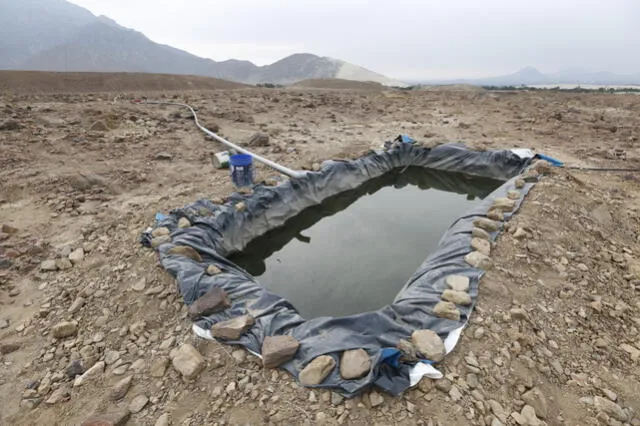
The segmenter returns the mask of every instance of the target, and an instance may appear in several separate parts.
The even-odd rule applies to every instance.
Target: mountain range
[[[532,67],[526,67],[512,74],[494,77],[471,79],[442,80],[420,81],[420,84],[440,85],[447,84],[467,84],[481,86],[511,86],[558,85],[599,85],[608,86],[631,85],[640,85],[640,73],[628,75],[620,75],[608,72],[592,72],[578,68],[566,69],[556,73],[545,74]]]
[[[195,75],[212,77],[252,84],[266,83],[287,84],[306,79],[319,78],[338,78],[361,81],[372,81],[391,86],[404,84],[364,68],[336,59],[305,53],[291,55],[270,65],[258,66],[251,62],[233,59],[219,62],[197,56],[173,47],[153,42],[140,32],[120,26],[110,18],[103,16],[96,17],[90,11],[64,0],[0,0],[0,69],[51,71],[114,72],[136,72]]]

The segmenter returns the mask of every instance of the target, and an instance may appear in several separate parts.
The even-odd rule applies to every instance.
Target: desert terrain
[[[161,268],[154,252],[139,245],[140,233],[153,224],[156,212],[166,212],[200,198],[224,197],[234,191],[227,171],[212,168],[211,154],[224,149],[197,130],[188,112],[174,107],[132,103],[137,97],[185,101],[198,108],[202,124],[237,143],[246,144],[257,131],[269,135],[269,144],[250,148],[293,169],[309,169],[327,159],[354,158],[403,132],[428,147],[457,140],[477,149],[529,147],[579,167],[640,168],[640,96],[631,94],[575,94],[555,92],[490,92],[482,90],[400,91],[362,84],[310,83],[279,89],[256,88],[210,79],[153,77],[152,81],[97,74],[61,77],[54,73],[0,73],[0,374],[0,425],[78,425],[82,424],[173,425],[285,424],[298,425],[640,425],[640,172],[555,169],[535,186],[492,250],[494,266],[482,280],[476,310],[456,349],[438,365],[446,378],[436,381],[427,379],[398,398],[372,391],[348,400],[332,391],[302,388],[284,371],[263,369],[259,359],[238,348],[195,338],[174,279]],[[194,380],[184,380],[168,360],[169,351],[183,343],[192,343],[206,360],[206,367]],[[68,338],[54,338],[54,326],[65,321],[78,323]],[[275,175],[273,171],[258,165],[259,180]],[[57,271],[43,270],[46,261],[57,261]],[[81,382],[73,377],[97,365]]]

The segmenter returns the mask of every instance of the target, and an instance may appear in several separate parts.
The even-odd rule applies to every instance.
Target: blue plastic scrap
[[[564,166],[564,162],[547,155],[539,153],[535,155],[535,158],[538,158],[544,160],[548,162],[553,166],[558,167],[562,167]]]

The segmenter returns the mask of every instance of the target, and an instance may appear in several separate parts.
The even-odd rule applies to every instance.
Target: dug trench
[[[175,288],[175,280],[159,267],[155,255],[138,245],[139,231],[150,224],[156,212],[203,197],[221,197],[232,191],[227,173],[208,169],[209,150],[190,120],[171,117],[168,109],[112,105],[113,95],[8,95],[4,92],[0,101],[18,129],[0,131],[1,223],[12,226],[1,231],[2,256],[12,264],[0,273],[0,393],[2,425],[81,424],[95,415],[111,414],[111,424],[172,425],[231,424],[333,424],[514,425],[519,423],[559,425],[639,424],[639,258],[640,196],[637,174],[558,170],[538,183],[491,250],[493,266],[482,279],[474,314],[456,349],[439,364],[445,379],[424,381],[398,398],[369,391],[347,401],[329,390],[306,389],[294,384],[288,372],[263,369],[259,359],[237,348],[193,338],[187,311]],[[432,146],[443,140],[463,140],[475,148],[529,146],[580,166],[639,167],[640,154],[637,143],[639,97],[631,95],[479,92],[364,93],[349,91],[274,91],[258,90],[165,94],[190,98],[234,140],[244,140],[259,128],[272,136],[271,145],[258,150],[296,169],[329,158],[357,156],[401,131],[424,138]],[[184,343],[192,343],[204,359],[204,367],[194,379],[185,380],[168,359],[170,350]],[[103,360],[107,366],[75,388],[65,372],[74,360],[82,360],[84,369]],[[67,257],[80,246],[85,256],[67,269],[40,271],[40,262]],[[77,322],[76,336],[53,338],[53,327],[63,321]],[[91,188],[69,185],[78,170],[93,173]],[[99,133],[88,128],[108,115],[110,130]],[[239,108],[248,119],[233,122],[220,117]],[[607,155],[622,149],[627,159]]]

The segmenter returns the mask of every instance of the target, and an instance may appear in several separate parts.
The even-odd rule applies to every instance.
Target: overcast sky
[[[201,56],[219,60],[233,58],[250,60],[259,65],[271,63],[293,53],[306,52],[342,59],[399,79],[421,79],[479,77],[510,73],[526,66],[533,66],[546,73],[568,68],[582,68],[593,71],[610,71],[618,73],[640,73],[640,0],[283,0],[71,0],[98,15],[107,15],[122,25],[141,31],[154,41],[171,45]]]

